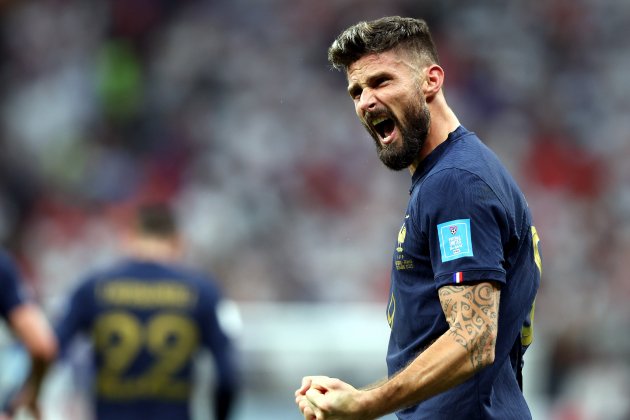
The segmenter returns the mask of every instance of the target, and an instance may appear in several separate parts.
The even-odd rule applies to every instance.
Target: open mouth
[[[376,132],[383,140],[388,138],[393,132],[395,128],[395,123],[393,119],[386,117],[381,117],[375,119],[370,122],[372,126]]]

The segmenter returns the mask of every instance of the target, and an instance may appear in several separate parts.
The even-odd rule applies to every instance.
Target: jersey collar
[[[460,125],[454,131],[450,133],[445,141],[440,144],[424,158],[412,176],[412,183],[409,191],[410,195],[415,186],[429,171],[439,160],[452,143],[463,137],[468,131],[464,126]]]

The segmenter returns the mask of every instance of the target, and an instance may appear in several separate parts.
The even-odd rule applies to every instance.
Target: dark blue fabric
[[[6,319],[7,319],[11,311],[26,302],[26,295],[22,287],[19,271],[11,257],[5,251],[0,251],[0,315]]]
[[[108,270],[93,274],[83,281],[71,297],[69,307],[56,329],[62,353],[66,351],[74,336],[81,332],[92,335],[94,346],[93,361],[97,377],[95,381],[96,411],[98,420],[155,419],[188,419],[190,391],[192,387],[192,364],[195,353],[202,347],[210,349],[214,355],[217,375],[216,386],[223,396],[232,398],[237,382],[237,374],[231,343],[219,324],[217,316],[217,306],[222,298],[220,292],[211,279],[175,266],[140,261],[128,260]],[[170,295],[182,297],[184,303],[175,305],[157,295],[154,302],[148,295],[153,285],[170,290]],[[99,377],[115,378],[113,384],[122,384],[117,390],[115,385],[104,391],[99,385]],[[148,293],[124,292],[129,284],[141,291],[147,289]],[[99,337],[106,337],[108,341],[99,343]],[[111,285],[123,285],[119,291]],[[104,347],[110,349],[98,351]]]
[[[516,379],[517,361],[510,359],[513,347],[520,346],[520,330],[532,306],[540,281],[540,273],[535,264],[531,230],[532,220],[525,198],[512,177],[494,154],[471,132],[460,126],[424,160],[413,176],[409,203],[394,251],[390,299],[387,315],[391,330],[387,359],[389,376],[398,372],[448,329],[436,290],[461,278],[464,283],[483,280],[501,283],[501,296],[495,362],[464,383],[397,414],[400,419],[530,419],[531,415]],[[464,251],[467,244],[472,247],[472,255],[451,259],[454,252]],[[469,222],[470,233],[463,233],[463,223],[456,230],[454,220]],[[454,251],[443,251],[455,235]],[[438,225],[443,225],[443,236],[439,236]]]

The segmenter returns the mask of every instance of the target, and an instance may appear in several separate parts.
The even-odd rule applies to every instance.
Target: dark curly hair
[[[418,58],[432,63],[439,64],[438,54],[427,24],[424,20],[397,16],[390,16],[371,21],[362,21],[348,28],[339,35],[328,50],[328,60],[334,68],[347,71],[348,67],[365,55],[384,52],[396,48],[402,48],[413,54]]]

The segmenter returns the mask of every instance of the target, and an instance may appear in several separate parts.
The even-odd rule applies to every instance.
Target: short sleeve
[[[453,284],[484,280],[495,281],[505,283],[504,252],[504,244],[509,236],[509,221],[504,207],[490,186],[476,175],[464,170],[451,168],[432,175],[424,183],[422,193],[424,231],[428,233],[430,255],[436,288],[449,284]]]
[[[22,284],[19,272],[17,267],[10,257],[4,253],[0,253],[0,315],[2,315],[6,320],[12,310],[25,303],[27,299],[25,291]]]
[[[93,281],[84,281],[71,295],[67,306],[55,328],[55,332],[57,336],[61,353],[65,352],[76,334],[82,332],[87,332],[91,325],[91,315],[95,306]]]
[[[203,342],[205,346],[209,348],[214,352],[220,351],[227,346],[228,338],[220,323],[218,316],[218,308],[222,298],[221,294],[216,288],[212,287],[209,281],[201,281],[202,286],[199,292],[199,296],[200,300],[199,305],[201,321]]]

